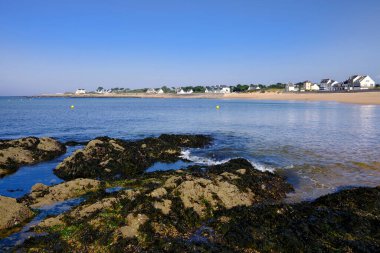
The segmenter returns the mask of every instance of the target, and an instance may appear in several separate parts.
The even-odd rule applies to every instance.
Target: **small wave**
[[[191,161],[192,162],[196,164],[211,166],[212,165],[219,165],[227,162],[233,159],[239,158],[241,157],[235,157],[221,160],[217,160],[205,157],[201,157],[194,155],[191,154],[190,150],[183,150],[181,153],[180,158]],[[274,172],[275,168],[256,162],[247,159],[252,165],[256,169],[265,172],[265,171]]]

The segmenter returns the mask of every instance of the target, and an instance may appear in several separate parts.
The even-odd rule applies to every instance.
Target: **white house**
[[[322,79],[320,83],[320,90],[323,91],[332,91],[336,89],[338,85],[337,86],[338,82],[337,81],[330,79]]]
[[[319,85],[315,83],[311,85],[311,91],[319,91],[320,89]]]
[[[225,86],[221,86],[220,93],[231,93],[230,87]]]
[[[164,94],[164,92],[162,88],[161,88],[156,91],[158,95],[159,94]]]
[[[186,94],[186,92],[181,88],[179,89],[177,89],[176,93],[179,94]]]
[[[86,90],[84,89],[77,89],[75,93],[75,94],[79,95],[82,94],[86,94]]]
[[[190,94],[193,93],[193,90],[191,89],[187,91],[186,94]]]
[[[286,91],[288,92],[292,92],[297,91],[296,86],[292,83],[288,83],[285,88]]]
[[[352,76],[343,83],[344,88],[347,90],[357,90],[370,89],[375,88],[375,82],[372,78],[367,75],[364,76],[360,75],[355,75],[353,76]]]
[[[262,89],[257,85],[250,85],[248,89],[248,91],[253,91]]]
[[[303,83],[303,87],[305,91],[310,91],[313,89],[311,88],[313,84],[311,81],[304,81]]]
[[[153,94],[157,93],[155,89],[151,88],[148,88],[146,92],[146,93]]]

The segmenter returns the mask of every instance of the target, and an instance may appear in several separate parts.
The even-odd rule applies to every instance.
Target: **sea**
[[[240,100],[236,99],[189,99],[121,98],[49,98],[27,97],[0,97],[0,139],[11,139],[29,136],[49,136],[63,142],[70,141],[86,141],[102,136],[131,140],[160,135],[164,133],[183,134],[202,134],[211,135],[214,140],[211,146],[200,149],[183,149],[182,157],[190,162],[181,161],[172,164],[158,163],[147,169],[147,173],[157,170],[179,169],[191,164],[209,165],[222,163],[234,158],[240,157],[248,159],[256,169],[282,174],[296,190],[288,195],[286,202],[309,201],[323,195],[351,187],[380,185],[380,106],[347,104],[332,102]],[[18,198],[29,192],[33,184],[41,182],[50,186],[63,181],[54,175],[53,170],[63,159],[82,146],[69,147],[66,154],[53,160],[35,165],[22,167],[15,173],[0,179],[0,195]]]

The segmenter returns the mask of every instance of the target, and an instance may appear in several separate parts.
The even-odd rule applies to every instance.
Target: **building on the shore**
[[[230,87],[229,87],[225,85],[219,85],[215,86],[207,87],[206,86],[205,93],[221,93],[225,94],[227,93],[231,93],[231,91]]]
[[[285,90],[287,92],[294,92],[299,90],[295,88],[297,87],[292,83],[288,83],[287,85],[286,83]]]
[[[154,94],[157,93],[155,89],[153,88],[148,88],[146,92],[146,93],[150,94]]]
[[[311,91],[312,89],[313,82],[312,84],[312,82],[307,80],[308,81],[304,81],[303,84],[302,82],[304,90],[307,91]]]
[[[177,94],[186,94],[186,93],[182,88],[178,88],[176,91]]]
[[[371,89],[375,88],[375,82],[370,76],[366,75],[362,76],[363,75],[354,75],[350,77],[345,81],[343,82],[342,86],[343,86],[345,90],[362,90]]]
[[[231,93],[231,91],[230,87],[223,85],[221,86],[220,87],[220,91],[219,89],[220,92],[219,93],[227,94],[225,93]]]
[[[159,89],[155,92],[158,94],[164,94],[165,93],[162,88]]]
[[[330,79],[322,79],[320,83],[320,90],[323,91],[333,91],[338,88],[339,81],[338,83],[337,81]]]
[[[320,89],[319,85],[315,83],[311,85],[311,91],[319,91]]]
[[[84,94],[86,94],[86,90],[84,89],[77,89],[75,93],[75,94],[79,95]]]
[[[261,89],[259,85],[257,85],[251,84],[248,89],[248,91],[256,91]]]

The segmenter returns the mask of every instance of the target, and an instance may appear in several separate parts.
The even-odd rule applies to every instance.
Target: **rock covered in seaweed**
[[[124,178],[128,177],[130,178],[143,173],[145,169],[157,162],[172,162],[178,160],[181,152],[181,147],[203,147],[211,143],[211,137],[200,135],[169,135],[165,134],[157,138],[148,138],[136,141],[126,141],[118,139],[114,139],[107,137],[101,137],[89,142],[84,149],[75,152],[56,167],[54,171],[57,176],[66,180],[77,178],[104,178],[108,179],[117,176]]]
[[[177,199],[172,204],[171,210],[168,214],[164,214],[159,210],[155,211],[153,203],[154,199],[146,199],[147,194],[143,192],[131,199],[120,199],[124,192],[114,196],[117,201],[110,207],[99,210],[84,218],[79,218],[75,220],[74,215],[66,214],[67,217],[61,217],[62,221],[58,226],[45,227],[45,231],[50,232],[48,236],[26,242],[22,247],[26,249],[43,249],[53,247],[53,241],[47,244],[50,238],[55,238],[61,245],[65,245],[64,250],[75,251],[98,251],[111,252],[115,251],[132,252],[380,252],[379,234],[380,230],[380,187],[374,188],[359,188],[347,190],[321,197],[312,202],[305,202],[294,204],[271,204],[265,203],[250,206],[240,205],[228,209],[222,208],[214,212],[210,219],[201,219],[193,212],[182,205]]]
[[[54,203],[78,197],[87,193],[92,192],[99,190],[101,186],[101,182],[97,180],[91,179],[77,179],[70,181],[66,182],[52,186],[47,186],[41,183],[35,184],[32,188],[31,193],[25,196],[21,200],[22,202],[33,208],[37,208],[48,205],[54,204]]]
[[[0,196],[0,231],[6,229],[13,227],[18,225],[24,221],[32,217],[33,213],[29,208],[22,204],[18,203],[16,199],[2,196]]]
[[[347,190],[323,196],[312,202],[305,202],[294,204],[285,204],[244,207],[238,207],[223,211],[222,216],[230,218],[226,221],[216,220],[208,225],[214,228],[216,234],[219,234],[219,240],[213,240],[212,244],[217,244],[223,247],[239,249],[249,249],[266,252],[380,252],[380,187],[374,188],[359,188]]]
[[[129,251],[142,252],[148,250],[162,250],[169,246],[169,251],[176,248],[171,248],[174,242],[182,242],[184,246],[194,232],[211,219],[216,219],[221,216],[217,213],[239,207],[248,207],[255,204],[276,202],[284,198],[287,192],[291,191],[292,187],[280,176],[272,173],[259,171],[253,168],[249,162],[243,159],[234,159],[224,164],[206,167],[193,166],[186,170],[158,172],[141,175],[135,179],[121,180],[117,181],[117,185],[128,188],[119,192],[95,197],[64,215],[47,219],[36,230],[56,234],[60,234],[59,238],[69,251],[84,251],[88,250],[97,251]],[[38,247],[37,242],[33,240],[34,247]],[[28,241],[24,246],[29,248]]]
[[[59,142],[51,138],[45,137],[42,138],[32,137],[23,138],[14,140],[0,140],[0,177],[1,177],[14,172],[22,165],[29,165],[44,161],[51,160],[62,154],[66,153],[66,147]]]

